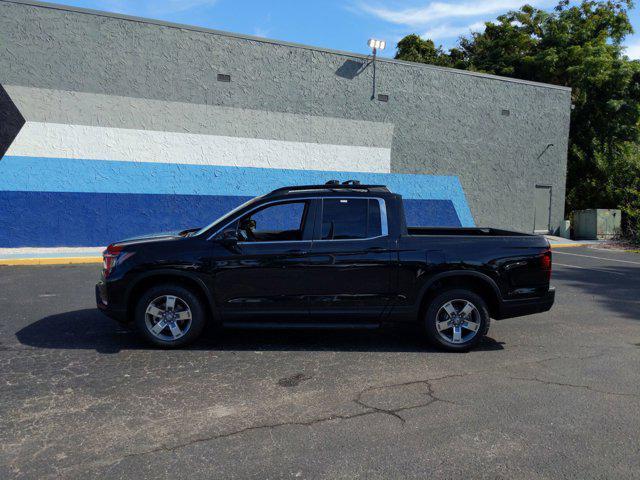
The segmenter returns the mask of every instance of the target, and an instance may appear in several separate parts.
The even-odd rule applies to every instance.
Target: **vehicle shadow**
[[[552,283],[559,284],[556,296],[556,309],[557,304],[564,301],[562,297],[565,293],[562,288],[563,285],[578,289],[582,291],[599,304],[614,313],[633,320],[640,320],[640,268],[616,265],[598,267],[597,271],[589,269],[566,267],[559,267],[553,271]]]
[[[414,328],[388,328],[377,330],[263,330],[208,329],[200,340],[185,349],[192,350],[244,351],[320,351],[393,352],[441,352],[430,346]],[[44,317],[18,331],[16,335],[19,342],[32,347],[54,349],[82,349],[95,350],[100,353],[117,353],[123,350],[156,349],[140,338],[136,332],[109,319],[96,309],[84,309]],[[505,347],[501,343],[487,336],[474,350],[501,350]]]

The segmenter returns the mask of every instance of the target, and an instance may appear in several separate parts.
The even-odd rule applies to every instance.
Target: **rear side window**
[[[326,240],[363,239],[378,236],[382,234],[380,203],[374,199],[347,199],[333,198],[331,199],[323,199],[322,220],[321,239]]]

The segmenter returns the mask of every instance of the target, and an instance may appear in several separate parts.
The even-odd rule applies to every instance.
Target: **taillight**
[[[541,259],[541,265],[542,269],[547,275],[547,279],[549,280],[551,279],[552,269],[552,253],[550,248],[543,252]]]
[[[118,263],[123,261],[133,255],[133,252],[122,253],[123,247],[121,246],[111,244],[107,248],[103,253],[103,269],[104,277],[106,278],[110,275],[114,268]]]

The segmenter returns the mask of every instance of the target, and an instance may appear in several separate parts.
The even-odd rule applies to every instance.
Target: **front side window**
[[[238,235],[241,240],[246,242],[283,241],[293,241],[302,240],[307,207],[307,202],[292,202],[270,205],[246,215],[237,222],[237,229]]]
[[[382,227],[380,205],[377,199],[349,199],[333,198],[323,200],[322,219],[321,239],[326,240],[364,239],[382,235]]]

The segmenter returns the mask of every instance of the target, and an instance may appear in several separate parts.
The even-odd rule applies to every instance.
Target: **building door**
[[[535,201],[534,205],[535,209],[534,218],[534,233],[550,233],[551,194],[551,186],[536,185],[535,192]]]

